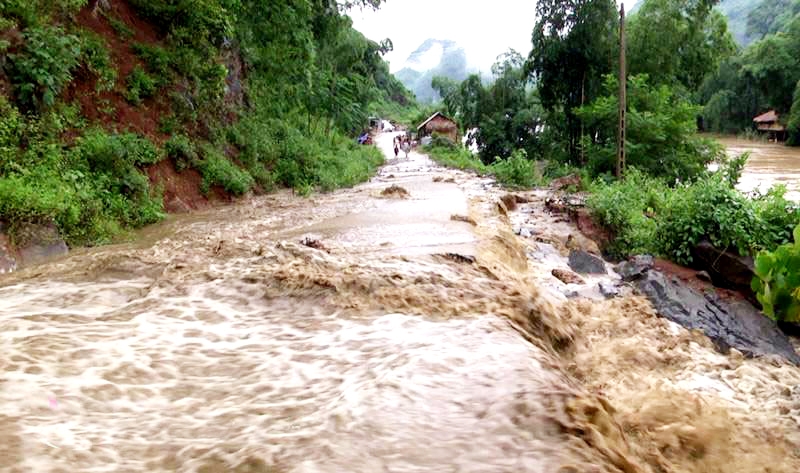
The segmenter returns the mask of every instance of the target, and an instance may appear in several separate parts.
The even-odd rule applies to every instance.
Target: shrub
[[[23,34],[24,44],[20,51],[9,55],[11,77],[19,102],[25,106],[41,108],[51,106],[64,87],[72,78],[71,71],[77,66],[80,53],[80,45],[77,37],[66,33],[64,29],[58,26],[29,27]]]
[[[729,176],[732,171],[724,168],[690,184],[684,184],[671,188],[662,180],[647,176],[632,167],[627,173],[625,180],[608,183],[598,180],[593,184],[587,204],[596,219],[615,234],[608,251],[613,255],[620,257],[638,253],[655,253],[682,264],[692,263],[692,249],[703,239],[708,239],[716,248],[735,251],[745,256],[763,249],[771,250],[790,239],[792,228],[800,222],[800,208],[784,198],[785,189],[778,186],[766,194],[750,199],[733,188]]]
[[[530,188],[540,184],[541,178],[537,177],[534,167],[534,163],[527,159],[527,153],[521,149],[517,149],[508,159],[498,160],[490,166],[490,170],[495,174],[497,181],[509,187],[524,188]]]
[[[201,190],[205,195],[210,192],[211,186],[216,185],[223,187],[226,191],[236,195],[241,195],[248,191],[253,185],[253,179],[249,174],[225,158],[223,154],[213,147],[209,145],[203,145],[202,150],[203,159],[198,162],[198,167],[203,177],[201,184]]]
[[[162,47],[149,45],[141,43],[134,43],[132,47],[134,51],[145,63],[149,71],[155,75],[159,86],[168,85],[171,81],[171,59],[168,51]]]
[[[473,170],[481,174],[488,172],[487,166],[483,164],[477,156],[464,147],[454,145],[448,141],[446,145],[433,146],[433,144],[424,148],[424,151],[435,161],[441,165],[463,170]]]
[[[198,156],[194,146],[188,137],[184,135],[173,135],[164,145],[166,155],[174,162],[176,170],[179,172],[195,164],[198,158]]]
[[[127,79],[127,90],[125,96],[128,101],[135,105],[141,104],[142,99],[151,97],[155,92],[157,88],[156,81],[141,68],[138,66],[132,70]]]
[[[123,39],[127,40],[133,38],[135,34],[133,30],[124,22],[110,15],[106,14],[105,17],[114,31]]]
[[[652,216],[655,210],[662,207],[661,199],[667,188],[663,181],[645,175],[632,167],[627,174],[625,180],[609,183],[599,180],[592,185],[590,195],[587,200],[587,205],[596,219],[613,233],[614,238],[606,250],[613,256],[618,257],[625,256],[629,254],[658,253],[658,248],[653,244],[656,224]]]
[[[117,70],[111,58],[109,50],[105,45],[103,39],[95,33],[88,31],[82,31],[80,40],[81,44],[81,60],[86,66],[98,79],[97,88],[98,91],[105,91],[113,89],[117,78]]]
[[[755,276],[752,282],[751,286],[762,306],[764,314],[776,321],[787,322],[800,322],[800,225],[794,228],[793,234],[794,242],[782,245],[772,252],[763,251],[758,254],[755,261]]]

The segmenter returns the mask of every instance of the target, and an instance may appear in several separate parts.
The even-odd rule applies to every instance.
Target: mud
[[[743,172],[737,188],[744,192],[750,192],[756,190],[765,192],[775,184],[784,184],[787,190],[786,198],[796,201],[800,201],[800,148],[785,146],[779,143],[757,142],[728,137],[718,137],[717,140],[725,147],[728,155],[735,156],[747,151],[751,153]]]
[[[515,212],[496,205],[505,192],[488,179],[439,168],[425,156],[412,152],[409,160],[388,161],[371,183],[305,200],[287,193],[256,197],[233,206],[180,216],[143,231],[136,243],[73,252],[67,258],[0,277],[0,471],[161,472],[431,472],[530,472],[799,471],[800,369],[777,361],[718,354],[708,339],[655,316],[647,300],[626,293],[607,301],[596,287],[619,276],[586,274],[583,283],[569,286],[582,295],[570,301],[552,271],[566,268],[572,228],[543,212],[544,194],[537,191],[520,195]],[[410,191],[408,199],[384,199],[379,194],[391,182]],[[526,237],[514,235],[518,226],[537,230]],[[389,156],[391,134],[378,140]],[[447,174],[454,182],[434,182],[431,176]],[[470,222],[451,220],[453,214],[468,217]]]

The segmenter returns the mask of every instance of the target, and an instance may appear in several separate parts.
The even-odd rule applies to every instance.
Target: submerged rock
[[[774,322],[764,316],[747,301],[723,301],[714,294],[705,295],[687,286],[667,278],[663,273],[653,270],[645,270],[635,282],[640,291],[645,294],[652,303],[659,315],[690,329],[698,329],[711,339],[722,352],[727,352],[733,347],[749,357],[777,355],[795,364],[800,364],[800,357],[795,351],[790,341]]]
[[[615,267],[615,271],[620,275],[623,280],[629,282],[638,279],[646,274],[649,270],[653,268],[655,263],[653,256],[649,255],[637,255],[619,264]]]
[[[562,269],[552,269],[551,274],[561,281],[566,284],[583,284],[584,280],[580,276],[573,272],[568,270]]]
[[[617,286],[611,283],[607,282],[599,282],[598,285],[600,292],[604,297],[609,298],[613,298],[619,296],[620,292]]]
[[[604,261],[600,258],[582,250],[574,250],[574,249],[569,252],[568,263],[569,267],[578,273],[585,274],[607,274]]]

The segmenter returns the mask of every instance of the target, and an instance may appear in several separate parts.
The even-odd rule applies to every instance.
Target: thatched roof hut
[[[775,110],[770,110],[754,118],[753,121],[759,131],[766,132],[778,140],[785,138],[786,128],[779,120],[779,116]]]
[[[440,135],[446,137],[456,144],[458,141],[458,126],[455,121],[447,117],[440,112],[436,112],[430,117],[417,127],[417,133],[418,137]]]

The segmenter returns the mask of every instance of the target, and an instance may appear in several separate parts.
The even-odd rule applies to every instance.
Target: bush
[[[203,145],[202,150],[203,159],[199,162],[197,166],[203,177],[201,184],[201,191],[207,195],[210,191],[212,186],[217,185],[222,187],[226,191],[235,195],[241,195],[248,191],[253,185],[253,179],[249,174],[224,157],[222,153],[210,145]]]
[[[521,188],[531,188],[541,183],[541,178],[536,175],[533,162],[527,159],[527,154],[523,149],[518,149],[507,159],[495,161],[490,167],[491,172],[496,176],[498,182],[510,187]]]
[[[597,221],[612,232],[614,237],[606,251],[617,258],[631,254],[660,253],[654,243],[656,223],[652,217],[656,209],[663,208],[662,198],[667,191],[667,187],[661,180],[649,177],[632,167],[628,172],[625,180],[609,183],[598,179],[591,187],[591,193],[587,200],[587,205]]]
[[[625,180],[608,183],[598,180],[592,186],[592,193],[586,202],[596,219],[615,234],[608,250],[612,255],[619,257],[640,253],[651,253],[666,257],[683,265],[692,262],[692,250],[702,239],[708,239],[716,248],[735,251],[743,255],[773,249],[791,239],[791,231],[800,221],[800,208],[784,198],[785,189],[778,186],[766,194],[748,198],[736,190],[729,179],[731,171],[724,167],[718,172],[712,173],[690,184],[684,184],[671,188],[662,180],[647,176],[634,168],[629,169]]]
[[[129,75],[127,79],[127,90],[125,96],[128,101],[135,105],[139,105],[143,99],[153,96],[157,89],[156,81],[140,67],[136,66]]]
[[[433,146],[435,145],[424,147],[424,151],[436,162],[444,166],[464,170],[473,170],[481,174],[488,172],[488,167],[482,163],[478,157],[465,148],[460,146],[454,145],[448,141],[446,145]]]
[[[147,66],[148,70],[156,76],[156,80],[159,86],[163,86],[168,85],[171,81],[171,59],[168,51],[162,47],[149,45],[141,43],[134,43],[132,47],[133,51],[142,59]]]
[[[178,134],[171,137],[164,145],[165,151],[168,158],[172,159],[176,169],[179,172],[187,168],[192,166],[197,162],[198,156],[194,146],[191,141],[187,136]]]
[[[11,77],[19,102],[25,106],[39,108],[52,106],[62,90],[72,78],[71,71],[77,66],[80,53],[79,39],[73,35],[67,34],[65,30],[58,26],[29,27],[23,34],[24,44],[20,51],[9,55]]]
[[[755,276],[752,282],[751,286],[762,306],[764,314],[774,320],[784,322],[800,322],[800,225],[793,230],[794,242],[782,245],[773,252],[762,251],[757,256],[755,262]]]
[[[103,40],[99,35],[89,31],[82,31],[80,39],[81,45],[81,60],[86,66],[98,79],[97,86],[97,91],[107,91],[113,89],[117,78],[117,70],[111,58],[110,53]]]

